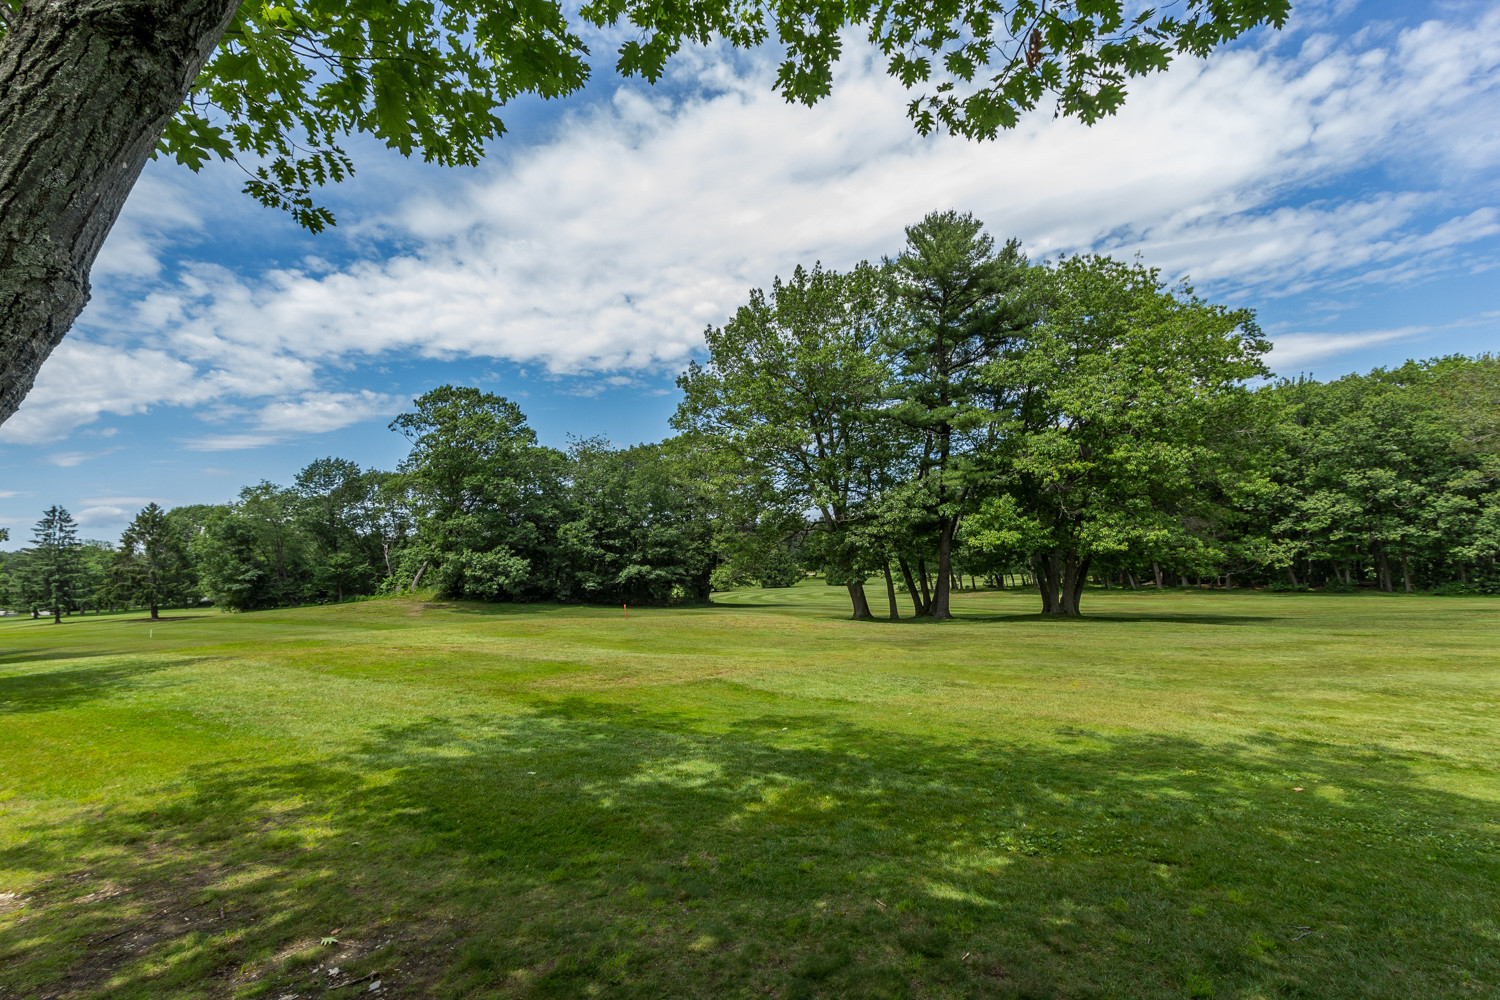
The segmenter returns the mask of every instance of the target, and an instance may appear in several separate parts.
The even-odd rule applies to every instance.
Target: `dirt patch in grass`
[[[0,986],[0,997],[14,996],[63,997],[100,995],[104,986],[120,972],[150,954],[170,947],[172,942],[210,938],[231,939],[238,928],[254,923],[258,915],[243,908],[228,908],[215,891],[229,872],[223,866],[211,865],[194,870],[173,864],[167,853],[148,847],[136,862],[145,872],[167,866],[175,869],[170,877],[125,880],[101,874],[97,866],[71,871],[39,885],[26,897],[27,909],[12,925],[15,938],[39,938],[56,951],[56,975],[40,993],[8,993]],[[24,951],[0,955],[0,970],[17,965],[29,957]]]

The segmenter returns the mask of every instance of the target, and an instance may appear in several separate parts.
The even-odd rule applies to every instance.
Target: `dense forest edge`
[[[954,587],[1033,587],[1046,614],[1079,615],[1086,585],[1500,593],[1500,357],[1447,356],[1322,382],[1273,376],[1263,360],[1270,347],[1250,312],[1211,304],[1144,265],[1086,254],[1033,263],[1014,240],[999,245],[973,217],[946,211],[910,227],[899,254],[840,273],[814,265],[753,293],[726,325],[706,331],[708,359],[684,372],[672,438],[622,449],[599,437],[574,441],[565,451],[541,445],[516,403],[474,387],[445,385],[424,394],[390,424],[411,446],[395,472],[330,457],[311,462],[290,485],[247,485],[230,504],[143,508],[117,542],[82,539],[68,511],[53,505],[37,524],[29,547],[0,554],[0,608],[37,617],[113,609],[212,605],[240,611],[422,590],[467,599],[663,605],[706,601],[715,589],[791,586],[813,573],[847,589],[853,618],[876,615],[867,587],[884,597],[882,615],[947,618]]]

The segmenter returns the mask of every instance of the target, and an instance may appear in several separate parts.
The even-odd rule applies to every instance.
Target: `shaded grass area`
[[[629,626],[604,609],[449,606],[402,602],[187,620],[144,640],[127,621],[0,627],[0,997],[358,996],[378,981],[383,996],[1342,997],[1488,997],[1500,988],[1496,604],[1490,601],[1232,594],[1089,595],[1096,620],[1056,623],[1031,617],[1029,595],[963,595],[964,619],[944,626],[840,622],[840,593],[807,587],[735,594],[719,608],[632,612]]]

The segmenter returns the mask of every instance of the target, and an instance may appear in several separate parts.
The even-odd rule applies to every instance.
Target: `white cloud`
[[[134,512],[117,506],[100,505],[84,508],[74,515],[75,522],[81,527],[96,527],[102,525],[115,525],[129,520],[134,516]]]
[[[120,450],[118,447],[103,450],[90,452],[78,451],[70,451],[53,453],[47,456],[45,462],[63,468],[73,468],[87,461],[103,457]]]
[[[198,437],[185,440],[183,444],[188,450],[205,451],[240,450],[274,444],[302,434],[330,432],[369,419],[393,415],[410,400],[404,397],[377,393],[366,390],[357,393],[341,392],[308,393],[295,400],[278,400],[263,407],[247,419],[236,420],[253,426],[252,430]]]
[[[1321,360],[1361,348],[1394,341],[1407,340],[1432,332],[1432,326],[1408,326],[1394,329],[1336,333],[1296,333],[1279,335],[1274,340],[1274,346],[1268,357],[1268,364],[1281,375],[1288,375],[1295,366]]]
[[[0,442],[18,443],[54,440],[79,425],[89,424],[104,413],[123,415],[141,412],[156,404],[196,405],[214,397],[213,381],[193,365],[158,347],[122,348],[99,344],[75,333],[63,341],[41,371],[35,388],[14,416],[0,427]]]
[[[194,263],[130,307],[85,314],[90,340],[67,340],[0,440],[41,440],[98,418],[162,405],[212,406],[231,429],[187,442],[199,450],[253,447],[394,412],[390,399],[330,390],[327,369],[391,354],[499,359],[603,379],[680,366],[699,344],[703,326],[724,321],[750,288],[817,258],[837,268],[899,249],[902,227],[931,210],[956,206],[977,213],[999,235],[1020,235],[1033,255],[1092,248],[1131,254],[1246,301],[1312,289],[1336,291],[1491,265],[1474,247],[1500,231],[1492,168],[1500,116],[1500,10],[1471,21],[1429,22],[1399,33],[1376,26],[1354,41],[1301,33],[1230,51],[1134,84],[1124,112],[1091,128],[1037,114],[993,143],[918,137],[902,113],[908,95],[853,45],[831,98],[813,110],[787,105],[771,91],[769,58],[748,59],[754,71],[738,77],[711,53],[689,56],[675,70],[695,96],[676,101],[637,86],[622,87],[612,100],[565,117],[544,144],[507,148],[471,182],[449,181],[357,226],[360,247],[382,239],[404,250],[335,267],[320,259],[258,273]],[[1365,343],[1358,334],[1280,337],[1276,361],[1324,356]],[[153,206],[140,231],[198,226],[192,211],[150,191]],[[1379,165],[1386,185],[1329,193],[1329,181]],[[119,250],[113,273],[140,276],[151,269],[119,263],[156,253],[152,242],[139,252]],[[1314,11],[1325,19],[1343,8],[1333,2]]]

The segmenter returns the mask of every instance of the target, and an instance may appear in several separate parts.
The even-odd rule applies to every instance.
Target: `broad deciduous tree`
[[[883,346],[884,283],[876,268],[863,264],[847,274],[798,267],[788,281],[776,280],[769,294],[757,288],[728,324],[705,332],[710,359],[703,365],[693,364],[679,380],[684,396],[673,425],[692,434],[695,444],[731,457],[744,472],[725,476],[724,502],[774,506],[782,511],[813,512],[815,527],[806,544],[834,581],[847,587],[855,619],[871,616],[863,582],[875,566],[851,529],[863,518],[901,452],[893,443],[894,422],[879,420],[879,412],[892,396],[891,368]],[[737,478],[747,489],[742,498]]]
[[[1005,496],[992,502],[982,518],[993,538],[976,531],[974,543],[1030,548],[1045,613],[1075,616],[1092,559],[1137,550],[1176,530],[1183,515],[1210,499],[1203,486],[1242,450],[1234,439],[1252,402],[1245,381],[1269,374],[1259,359],[1268,348],[1250,313],[1213,305],[1164,284],[1156,270],[1092,255],[1068,257],[1033,271],[1033,296],[1039,319],[1022,340],[989,368],[985,377],[1014,406],[1003,435]]]
[[[400,486],[408,498],[416,521],[417,539],[405,557],[412,565],[413,585],[422,566],[430,566],[431,577],[446,594],[531,599],[556,595],[562,567],[558,563],[557,534],[564,517],[562,481],[565,459],[558,451],[540,446],[517,404],[471,387],[442,386],[415,399],[412,410],[397,417],[390,426],[410,439],[413,448],[400,467]]]

